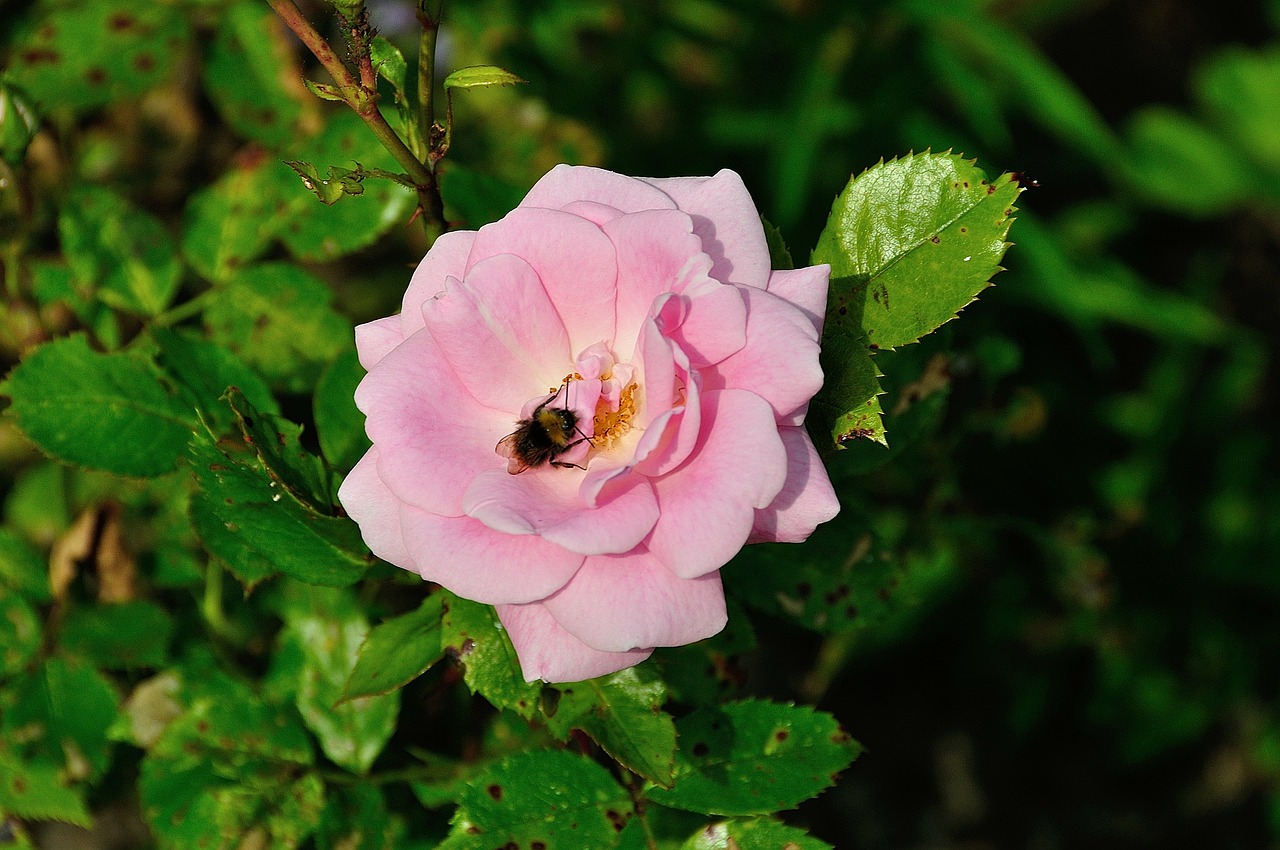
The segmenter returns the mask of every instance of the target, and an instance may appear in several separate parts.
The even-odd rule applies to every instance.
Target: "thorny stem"
[[[406,171],[414,183],[423,224],[429,243],[433,243],[446,227],[437,179],[432,169],[409,149],[379,111],[376,78],[369,60],[367,32],[354,38],[360,53],[361,76],[368,81],[359,80],[306,18],[293,0],[267,0],[280,19],[297,35],[336,82],[338,90],[346,103],[369,127],[379,141]],[[362,18],[357,26],[367,27],[367,19]],[[434,55],[434,29],[431,39]]]

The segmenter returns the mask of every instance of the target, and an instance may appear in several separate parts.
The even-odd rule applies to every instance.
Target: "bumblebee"
[[[567,381],[555,394],[537,407],[529,418],[519,420],[515,431],[503,438],[494,449],[498,454],[509,459],[507,470],[510,474],[517,474],[531,468],[537,468],[548,462],[555,467],[575,467],[575,464],[559,462],[554,459],[588,439],[577,426],[578,420],[577,414],[567,407],[557,408],[549,406],[567,387]]]

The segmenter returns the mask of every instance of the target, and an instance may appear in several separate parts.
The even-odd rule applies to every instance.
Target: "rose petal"
[[[428,329],[423,328],[385,356],[360,383],[354,396],[358,407],[366,413],[366,431],[378,449],[379,475],[388,488],[401,500],[421,509],[443,516],[461,516],[463,493],[478,469],[506,467],[493,448],[513,427],[510,414],[482,406],[460,383]]]
[[[713,573],[694,579],[681,579],[672,574],[657,557],[641,547],[623,555],[589,556],[579,571],[566,586],[543,602],[547,610],[565,629],[591,647],[608,652],[621,652],[637,647],[684,645],[719,633],[727,621],[725,601],[719,574]]]
[[[355,341],[359,361],[366,371],[373,368],[387,353],[404,341],[400,316],[390,316],[356,326],[355,331]]]
[[[574,214],[586,219],[602,227],[606,223],[623,215],[623,211],[611,206],[590,201],[575,201],[563,206],[562,211]]]
[[[526,681],[569,682],[580,681],[615,672],[636,665],[650,656],[653,649],[632,649],[622,652],[603,652],[591,648],[568,632],[538,603],[523,605],[498,605],[497,612],[513,643]]]
[[[395,497],[382,481],[377,472],[378,448],[371,447],[346,477],[338,491],[338,499],[349,516],[358,524],[363,539],[373,553],[383,560],[410,571],[416,571],[415,563],[404,541],[399,514],[400,500]]]
[[[669,195],[681,210],[690,214],[694,221],[694,231],[702,239],[703,249],[714,261],[712,276],[723,282],[732,282],[763,289],[767,284],[771,266],[768,249],[758,211],[740,176],[733,171],[725,169],[711,177],[639,178]]]
[[[695,288],[688,296],[688,310],[680,326],[669,335],[687,355],[692,367],[699,369],[718,363],[743,348],[747,341],[747,308],[740,287],[719,283],[708,279],[703,286]]]
[[[656,190],[643,180],[588,166],[571,166],[562,164],[556,166],[539,180],[521,203],[520,207],[541,207],[553,209],[563,209],[574,202],[591,201],[613,207],[625,213],[651,209],[672,209],[676,205],[666,193]]]
[[[801,309],[813,323],[817,332],[821,335],[827,304],[830,270],[830,265],[823,264],[798,269],[772,271],[767,288],[769,292],[790,302]]]
[[[498,222],[485,226],[478,231],[468,264],[468,271],[481,261],[497,254],[516,254],[533,267],[568,331],[572,351],[576,353],[598,342],[611,340],[614,334],[617,270],[613,245],[597,225],[581,217],[556,210],[518,207]]]
[[[741,287],[747,306],[747,343],[742,349],[704,372],[704,391],[723,388],[745,388],[767,399],[774,408],[777,417],[784,419],[806,404],[822,386],[823,374],[819,361],[818,337],[812,322],[801,310],[790,303],[765,291]]]
[[[511,411],[513,416],[527,400],[562,382],[573,360],[563,323],[533,268],[519,257],[503,254],[484,259],[471,267],[464,282],[450,277],[446,293],[423,304],[425,324],[459,379],[477,400],[494,409]]]
[[[445,277],[462,278],[476,235],[475,231],[454,231],[440,235],[413,273],[411,281],[403,297],[400,317],[404,336],[407,337],[423,327],[421,309],[423,304],[445,289]]]
[[[690,579],[720,568],[742,548],[751,532],[758,508],[769,507],[783,487],[787,477],[787,455],[768,402],[745,390],[720,390],[703,395],[701,439],[685,466],[653,481],[661,514],[645,544],[674,575]]]
[[[618,276],[616,309],[617,321],[614,345],[616,352],[631,351],[656,297],[672,290],[691,258],[702,253],[701,241],[693,232],[693,223],[688,215],[677,210],[650,210],[622,216],[607,223],[602,229],[616,247]]]
[[[399,512],[405,543],[423,578],[441,584],[460,596],[487,604],[532,602],[541,599],[559,589],[576,573],[584,559],[582,555],[572,553],[535,535],[510,535],[495,531],[471,517],[440,517],[405,505]]]
[[[545,467],[510,476],[503,469],[480,472],[468,488],[462,503],[465,513],[497,531],[513,535],[538,535],[571,551],[590,555],[628,551],[648,534],[657,518],[657,504],[648,480],[636,475],[624,485],[609,491],[594,509],[585,505],[578,492],[583,476],[567,470]]]
[[[755,512],[754,524],[749,542],[775,542],[794,543],[806,540],[818,525],[835,517],[841,508],[824,466],[804,427],[779,427],[779,433],[787,452],[787,478],[780,492],[768,507]]]

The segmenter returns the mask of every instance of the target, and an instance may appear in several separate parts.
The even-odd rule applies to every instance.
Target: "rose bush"
[[[828,283],[828,266],[774,272],[758,212],[738,175],[727,170],[708,178],[640,179],[586,167],[557,166],[506,217],[477,231],[446,233],[414,272],[399,314],[362,325],[355,331],[360,360],[368,372],[355,394],[373,446],[346,478],[338,496],[376,555],[468,598],[496,606],[529,680],[574,681],[638,664],[658,646],[680,645],[711,636],[724,627],[727,612],[718,570],[748,541],[801,541],[839,509],[831,484],[802,425],[810,398],[820,388],[819,336]],[[575,445],[549,462],[513,475],[496,445],[547,400],[576,414]]]

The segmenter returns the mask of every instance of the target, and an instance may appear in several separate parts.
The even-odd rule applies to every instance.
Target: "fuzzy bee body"
[[[549,462],[554,466],[573,466],[573,464],[559,463],[554,459],[588,438],[584,435],[575,441],[574,436],[582,433],[577,426],[578,418],[575,412],[567,408],[554,408],[549,405],[560,394],[559,390],[555,395],[537,407],[530,417],[519,421],[516,430],[499,441],[495,449],[498,454],[509,459],[507,471],[511,474],[517,474],[531,468],[539,467]]]

